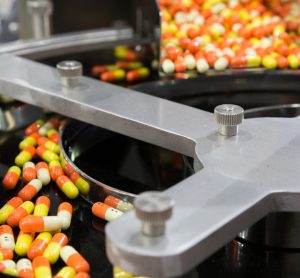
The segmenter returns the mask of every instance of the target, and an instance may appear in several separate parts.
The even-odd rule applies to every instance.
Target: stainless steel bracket
[[[115,264],[134,274],[167,277],[179,276],[194,267],[243,230],[270,212],[277,211],[300,211],[300,188],[298,184],[300,179],[300,118],[285,119],[277,118],[250,119],[244,121],[237,136],[227,137],[218,134],[212,113],[206,112],[134,91],[82,77],[78,87],[70,88],[61,86],[59,78],[55,69],[21,58],[10,55],[0,55],[0,93],[74,118],[194,157],[196,174],[163,192],[175,200],[175,206],[164,236],[150,238],[140,233],[140,223],[131,211],[106,226],[106,246],[109,259]]]

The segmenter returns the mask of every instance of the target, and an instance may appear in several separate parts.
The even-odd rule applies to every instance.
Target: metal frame
[[[107,253],[111,262],[135,274],[166,277],[178,276],[186,272],[210,255],[243,230],[270,212],[277,211],[300,211],[300,189],[298,185],[300,178],[300,124],[299,117],[290,119],[274,118],[250,119],[244,121],[237,136],[229,137],[218,135],[217,128],[211,113],[206,112],[127,89],[82,77],[78,87],[68,88],[61,86],[55,69],[13,55],[0,55],[0,87],[1,93],[19,100],[45,108],[123,134],[194,157],[196,174],[164,192],[176,201],[172,219],[168,223],[166,234],[160,237],[145,237],[140,232],[140,223],[132,211],[106,226]]]

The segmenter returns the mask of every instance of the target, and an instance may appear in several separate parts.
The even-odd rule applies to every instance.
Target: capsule
[[[68,238],[65,234],[61,233],[56,233],[58,234],[55,234],[43,253],[43,257],[47,258],[51,264],[55,264],[58,259],[62,248],[68,244]]]
[[[21,169],[17,166],[11,166],[8,170],[8,171],[5,176],[2,182],[4,188],[10,190],[15,188],[19,180],[19,178],[21,174]]]
[[[42,255],[47,247],[52,238],[52,235],[48,232],[43,232],[39,234],[33,242],[30,248],[27,253],[28,258],[32,260],[36,257],[38,256],[42,256]]]
[[[124,80],[126,76],[126,72],[124,70],[120,69],[116,69],[116,70],[105,72],[101,74],[100,78],[102,81],[109,82],[115,82]]]
[[[248,67],[246,68],[259,67],[261,64],[261,59],[259,56],[255,55],[250,55],[248,56],[236,57],[232,57],[231,61],[230,62],[230,66],[233,68],[241,68]]]
[[[60,176],[64,175],[64,172],[59,161],[53,160],[54,161],[50,161],[49,166],[49,170],[51,178],[55,183],[57,179]]]
[[[42,182],[38,179],[34,179],[32,180],[18,192],[18,197],[22,198],[23,201],[28,201],[34,198],[41,189],[42,187]]]
[[[7,219],[7,224],[11,226],[12,227],[17,227],[22,219],[32,212],[34,208],[34,204],[30,201],[26,201],[18,207]]]
[[[29,146],[36,146],[37,142],[37,141],[40,136],[37,132],[32,133],[30,136],[28,136],[22,140],[19,144],[19,148],[22,150],[25,148]]]
[[[48,129],[47,136],[51,141],[52,141],[57,144],[59,144],[59,134],[57,130],[55,129],[50,129],[49,131]]]
[[[60,218],[62,224],[61,229],[63,230],[68,229],[71,223],[73,208],[71,204],[67,202],[64,202],[59,205],[58,210],[57,216]]]
[[[49,184],[51,180],[48,165],[44,162],[39,162],[38,164],[37,162],[36,168],[37,176],[38,178],[44,186]]]
[[[92,207],[92,211],[94,215],[98,217],[107,221],[111,221],[118,218],[123,215],[123,212],[122,212],[107,205],[101,202],[96,202]]]
[[[14,197],[8,201],[0,210],[0,224],[2,224],[6,223],[8,216],[12,214],[16,208],[18,208],[23,202],[21,198],[17,197]]]
[[[65,266],[67,267],[63,267],[54,277],[55,278],[74,278],[74,277],[76,274],[75,270],[71,267]]]
[[[44,125],[39,128],[38,132],[40,135],[45,136],[50,129],[57,129],[59,127],[60,123],[59,119],[53,118],[51,119],[44,124]]]
[[[104,203],[109,206],[114,208],[123,212],[126,212],[132,209],[133,207],[133,205],[131,203],[127,202],[115,197],[110,195],[105,198]]]
[[[0,273],[6,274],[12,276],[17,276],[18,272],[17,274],[16,266],[15,262],[12,260],[2,260],[4,261],[0,262]]]
[[[35,257],[32,263],[32,265],[34,273],[34,277],[37,278],[52,278],[52,274],[50,264],[48,260],[45,257],[41,256],[37,256],[39,257]]]
[[[86,195],[89,193],[90,187],[89,183],[78,174],[79,173],[73,172],[70,176],[71,181],[73,182],[80,192],[81,194]]]
[[[126,76],[126,80],[129,82],[134,82],[146,79],[147,78],[150,76],[150,70],[148,68],[144,67],[142,68],[141,68],[133,70],[127,72]]]
[[[23,171],[22,176],[23,180],[25,183],[29,183],[31,180],[36,179],[36,171],[35,164],[32,162],[26,162],[23,166]]]
[[[63,170],[66,176],[67,175],[69,178],[75,170],[74,169],[70,163],[69,163],[64,159],[62,159],[62,163],[61,163]]]
[[[34,278],[33,269],[32,270],[32,265],[31,261],[25,258],[24,258],[22,259],[21,259],[17,262],[16,267],[18,272],[18,276],[21,278]]]
[[[60,149],[58,145],[49,139],[43,136],[41,136],[38,140],[38,145],[41,146],[45,147],[48,150],[58,154],[60,153]]]
[[[33,146],[29,146],[25,148],[17,155],[17,157],[15,159],[15,163],[19,166],[21,167],[27,162],[31,160],[35,154],[35,148]]]
[[[133,278],[135,277],[131,274],[127,272],[126,272],[119,267],[114,267],[113,270],[113,277],[116,278]]]
[[[25,256],[30,248],[34,238],[34,233],[25,233],[21,231],[20,231],[19,235],[18,235],[15,247],[15,253],[20,256]]]
[[[14,255],[12,250],[8,249],[0,248],[0,261],[6,260],[10,260],[14,258],[13,257]]]
[[[61,249],[60,256],[63,261],[69,266],[75,269],[76,272],[89,272],[90,268],[89,264],[72,246],[68,245]]]
[[[47,231],[49,232],[56,231],[61,228],[61,223],[60,219],[56,216],[44,216],[46,217],[28,215],[21,220],[19,224],[20,229],[24,232],[28,233],[35,232],[43,232]]]
[[[79,194],[79,192],[77,188],[68,177],[63,175],[63,176],[58,177],[56,181],[57,186],[58,186],[65,195],[70,199],[75,199]]]
[[[36,200],[34,209],[33,214],[35,216],[47,216],[50,208],[50,199],[48,197],[44,196],[41,196]]]
[[[15,245],[14,235],[11,227],[7,225],[1,225],[0,228],[0,245],[2,249],[8,249],[12,251],[14,251]]]
[[[128,70],[132,70],[142,68],[144,66],[142,62],[134,61],[118,61],[116,64],[117,67],[121,69]]]
[[[82,272],[77,273],[74,277],[75,278],[90,278],[90,275],[88,273]]]
[[[91,72],[93,76],[97,77],[104,72],[111,71],[118,69],[118,66],[116,65],[97,65],[93,67],[92,68]]]
[[[139,54],[133,50],[126,48],[128,47],[123,46],[119,46],[115,48],[115,56],[117,59],[133,61],[139,60],[140,58]]]
[[[58,162],[59,158],[56,153],[54,153],[41,146],[38,146],[36,150],[38,156],[48,163],[53,160],[57,160]]]
[[[25,130],[26,137],[27,136],[29,136],[35,132],[37,132],[42,125],[44,124],[44,120],[39,119],[39,120],[36,121],[28,126]]]

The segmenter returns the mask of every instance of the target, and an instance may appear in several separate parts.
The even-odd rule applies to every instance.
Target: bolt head
[[[241,107],[237,105],[229,104],[225,104],[215,107],[214,112],[214,113],[216,121],[219,125],[230,126],[236,126],[241,123],[244,118],[244,109]]]
[[[76,61],[63,61],[57,64],[57,66],[58,73],[59,73],[61,77],[68,78],[73,78],[81,76],[83,73],[82,65],[80,62]]]
[[[29,13],[33,14],[39,14],[43,15],[47,14],[51,14],[53,10],[52,2],[48,0],[28,0],[27,3],[27,9]]]

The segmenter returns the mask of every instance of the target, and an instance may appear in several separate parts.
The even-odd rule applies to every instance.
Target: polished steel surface
[[[68,87],[75,87],[79,85],[80,83],[80,76],[82,76],[83,72],[83,68],[82,63],[81,63],[77,61],[62,61],[56,65],[57,70],[60,76],[62,85]]]

